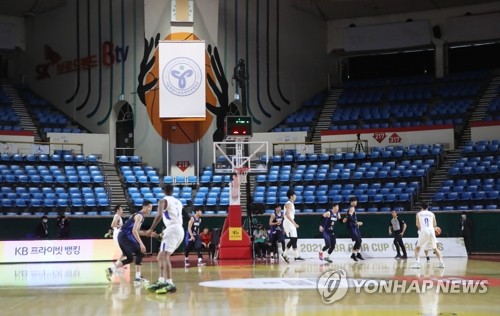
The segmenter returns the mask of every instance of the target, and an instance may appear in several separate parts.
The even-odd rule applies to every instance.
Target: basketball
[[[438,236],[440,235],[442,231],[440,227],[436,227],[435,230],[435,235]]]

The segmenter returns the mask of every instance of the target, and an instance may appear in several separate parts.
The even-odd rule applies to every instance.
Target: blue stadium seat
[[[410,201],[410,195],[407,193],[403,193],[398,195],[397,200],[399,202],[406,202]]]
[[[206,206],[216,206],[217,204],[217,198],[209,198],[211,197],[207,198],[206,202]]]
[[[39,208],[43,206],[42,200],[41,199],[33,198],[31,199],[30,200],[30,207],[32,207]]]
[[[129,162],[129,160],[128,156],[122,155],[117,157],[117,162],[121,164],[125,164]]]
[[[458,193],[456,192],[450,192],[446,195],[445,200],[457,200],[458,198]]]
[[[474,192],[473,195],[472,199],[477,200],[482,200],[486,198],[486,192],[484,191],[476,191],[478,192]]]
[[[187,184],[194,185],[198,183],[198,177],[193,175],[191,175],[187,177]]]
[[[97,156],[93,155],[89,155],[86,157],[86,161],[92,164],[97,162],[98,161]]]
[[[45,198],[43,202],[44,207],[49,208],[54,208],[56,205],[56,200],[53,198]]]
[[[1,198],[1,203],[2,207],[6,208],[4,209],[11,208],[13,207],[13,203],[11,199],[3,198],[2,200]]]
[[[212,179],[212,183],[219,184],[221,184],[223,181],[223,177],[220,175],[213,175]]]
[[[460,192],[459,195],[459,199],[462,200],[470,200],[472,197],[472,192],[466,191],[462,192]]]
[[[83,203],[82,199],[79,197],[74,197],[76,198],[71,198],[70,201],[72,207],[82,207],[84,206]]]
[[[67,199],[62,198],[58,198],[56,201],[56,206],[59,207],[67,207],[69,206],[68,201]]]

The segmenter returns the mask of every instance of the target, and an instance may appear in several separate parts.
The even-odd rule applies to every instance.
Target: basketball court
[[[287,264],[282,262],[240,260],[236,261],[226,260],[210,262],[207,266],[197,267],[195,256],[187,269],[183,265],[183,257],[176,254],[173,273],[178,292],[160,295],[147,292],[145,288],[132,284],[130,271],[135,269],[133,265],[126,270],[122,276],[115,275],[112,283],[106,279],[104,270],[111,262],[68,263],[8,264],[0,265],[0,303],[3,315],[171,315],[176,312],[185,315],[414,315],[498,315],[500,311],[500,262],[459,258],[445,258],[446,269],[437,269],[437,260],[432,257],[429,264],[423,260],[421,269],[410,268],[414,260],[370,259],[358,263],[345,259],[334,260],[332,264],[326,264],[318,259],[309,259],[304,262]],[[343,269],[349,281],[349,287],[344,297],[330,304],[323,302],[324,297],[317,288],[318,279],[327,272]],[[428,282],[428,288],[425,293],[419,293],[414,289],[405,288],[408,293],[385,293],[379,289],[374,293],[377,282],[390,280]],[[479,286],[476,294],[464,293],[462,286],[457,293],[442,293],[444,286],[438,294],[435,286],[439,281],[460,284],[486,279],[486,291]],[[143,265],[143,276],[154,282],[157,278],[157,264],[152,256]],[[352,283],[368,285],[357,289]]]
[[[236,118],[232,127],[226,129],[233,134],[224,141],[214,143],[214,172],[233,176],[230,186],[230,206],[220,239],[219,261],[211,261],[205,266],[197,267],[194,255],[190,267],[184,267],[182,254],[173,256],[173,279],[178,292],[163,294],[148,293],[144,286],[134,284],[132,275],[135,269],[133,264],[119,274],[115,274],[109,283],[104,270],[113,263],[100,261],[88,262],[6,264],[0,265],[0,303],[3,315],[172,315],[176,313],[180,315],[433,315],[496,315],[500,313],[500,261],[445,257],[445,269],[438,268],[436,257],[427,262],[424,257],[420,268],[414,269],[414,259],[400,260],[373,256],[364,261],[355,262],[342,256],[349,255],[338,247],[340,252],[333,256],[333,264],[311,257],[302,262],[251,261],[252,253],[249,236],[241,226],[242,212],[240,202],[241,184],[246,184],[247,174],[258,174],[267,171],[269,151],[267,142],[251,142],[250,120]],[[158,268],[155,257],[148,257],[142,265],[142,277],[156,283],[158,276]]]

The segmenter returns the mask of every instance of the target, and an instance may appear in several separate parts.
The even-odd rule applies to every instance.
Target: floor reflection
[[[62,315],[75,314],[102,315],[140,315],[145,314],[170,315],[177,311],[189,316],[202,315],[292,315],[315,314],[342,315],[407,314],[436,315],[448,313],[469,314],[498,314],[500,310],[498,299],[500,292],[500,263],[448,258],[445,269],[437,269],[437,261],[423,262],[420,269],[412,268],[413,260],[373,259],[355,263],[348,260],[340,260],[327,264],[311,259],[304,262],[287,264],[264,262],[240,264],[214,264],[202,267],[173,268],[174,280],[178,289],[176,293],[161,295],[149,293],[143,287],[135,286],[131,280],[133,266],[114,276],[111,283],[107,281],[104,271],[110,262],[39,264],[0,264],[0,303],[4,315]],[[324,304],[316,287],[317,280],[324,272],[343,268],[348,278],[364,280],[447,280],[457,278],[489,278],[492,282],[486,294],[446,294],[429,291],[425,293],[356,293],[355,288],[349,288],[345,297],[331,305]],[[155,283],[158,276],[157,262],[145,262],[142,268],[144,277]],[[231,286],[225,287],[215,285],[205,286],[211,282],[233,282]],[[54,301],[57,308],[41,307],[48,301]],[[26,295],[36,287],[36,295],[29,295],[28,307]]]

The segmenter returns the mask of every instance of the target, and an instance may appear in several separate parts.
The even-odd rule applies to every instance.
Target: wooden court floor
[[[445,269],[438,269],[435,257],[428,263],[423,260],[420,269],[411,268],[415,260],[371,259],[356,263],[345,259],[326,265],[318,259],[309,259],[303,262],[273,263],[266,261],[228,261],[210,262],[207,266],[197,267],[194,257],[189,268],[184,267],[181,256],[176,256],[174,278],[178,291],[164,295],[148,293],[145,288],[133,284],[130,273],[134,266],[128,268],[122,277],[115,276],[111,283],[106,280],[104,269],[110,264],[105,262],[82,263],[0,264],[0,315],[63,315],[67,316],[82,315],[310,315],[500,315],[500,262],[467,259],[445,258]],[[332,271],[344,270],[347,278],[351,280],[344,297],[332,303],[324,303],[323,299],[333,292],[334,288],[322,293],[316,288],[318,280],[322,280]],[[421,294],[414,289],[405,288],[406,293],[371,292],[381,280],[422,284],[425,280],[430,289]],[[149,260],[143,264],[143,277],[153,281],[157,280],[157,265],[155,261]],[[465,293],[461,284],[485,281],[482,293]],[[437,292],[437,282],[455,282],[459,291],[454,293]],[[360,286],[361,282],[372,285],[367,290]],[[352,286],[352,279],[358,283],[358,287]]]

